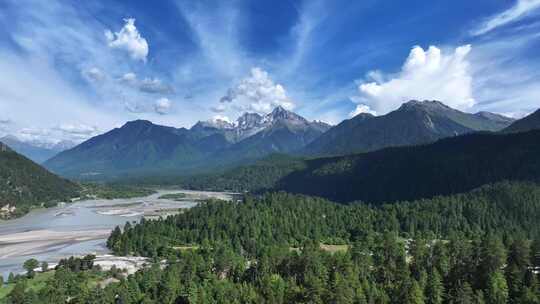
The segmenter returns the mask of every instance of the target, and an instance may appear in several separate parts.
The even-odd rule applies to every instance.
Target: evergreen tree
[[[409,304],[423,304],[425,303],[424,294],[419,284],[416,280],[413,279],[408,291],[407,296],[404,303]]]
[[[503,304],[507,303],[508,299],[508,288],[507,283],[501,271],[497,270],[490,274],[490,275],[486,291],[486,295],[487,299],[490,304]]]
[[[350,285],[348,281],[339,273],[335,273],[335,276],[331,292],[331,299],[330,303],[337,304],[353,304],[354,302],[355,294],[354,290]]]
[[[27,285],[26,280],[19,280],[15,285],[12,291],[9,293],[8,298],[8,303],[13,304],[25,304],[25,291],[27,287]]]
[[[41,264],[41,268],[42,272],[47,272],[49,270],[49,266],[47,262],[45,261],[44,260]]]
[[[475,297],[474,292],[471,286],[468,282],[466,282],[456,288],[452,293],[449,298],[449,303],[454,304],[469,304],[473,303]]]
[[[476,285],[481,289],[485,290],[489,287],[486,285],[492,279],[492,275],[499,272],[506,263],[507,261],[507,254],[503,244],[500,238],[490,233],[489,235],[485,236],[480,245],[480,255],[481,259],[478,268],[478,272],[477,276],[478,280]],[[496,276],[495,278],[498,278],[498,273]]]
[[[426,294],[426,304],[442,304],[444,297],[444,286],[440,274],[435,267],[430,274],[427,282],[425,294]]]
[[[35,274],[35,269],[39,266],[39,262],[35,259],[30,259],[26,261],[25,261],[23,265],[24,268],[27,272],[27,277],[29,278],[33,278]]]

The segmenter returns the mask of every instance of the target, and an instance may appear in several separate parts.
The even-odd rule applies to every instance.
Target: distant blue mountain
[[[59,154],[46,162],[45,166],[54,172],[65,176],[77,178],[111,178],[150,175],[175,174],[185,174],[204,171],[214,168],[231,166],[262,158],[272,153],[289,153],[301,149],[331,127],[323,123],[309,121],[293,112],[278,107],[266,115],[251,113],[244,114],[234,123],[218,120],[197,123],[191,129],[167,127],[153,124],[149,121],[139,120],[129,122],[121,127],[90,139],[75,147]]]
[[[71,147],[75,146],[75,144],[71,142],[65,141],[55,144],[50,144],[48,145],[30,142],[26,142],[21,140],[14,136],[10,135],[0,138],[0,140],[18,153],[30,159],[35,162],[40,164],[44,162],[59,153]]]

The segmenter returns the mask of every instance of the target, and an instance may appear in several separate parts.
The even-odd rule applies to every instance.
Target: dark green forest
[[[26,158],[18,154],[0,143],[0,207],[8,205],[17,207],[15,211],[3,215],[0,211],[0,217],[8,217],[20,215],[26,213],[31,207],[44,205],[55,204],[56,202],[68,200],[79,195],[80,187],[74,183],[53,174]]]
[[[306,161],[302,158],[281,154],[274,154],[252,164],[237,167],[217,173],[207,174],[202,174],[174,179],[169,178],[168,183],[174,182],[180,184],[183,188],[190,189],[201,189],[219,191],[229,190],[239,192],[249,191],[256,192],[261,192],[272,189],[280,179],[298,170],[302,170],[306,168]],[[144,182],[149,183],[155,183],[157,178],[149,178]],[[158,181],[162,183],[167,182],[163,180]]]
[[[243,202],[233,203],[210,201],[177,215],[154,221],[144,220],[115,229],[107,244],[116,254],[138,254],[152,257],[154,264],[129,276],[107,272],[99,273],[98,278],[114,276],[118,280],[105,286],[87,283],[96,278],[96,270],[83,267],[74,259],[61,265],[47,282],[46,288],[35,291],[26,287],[30,279],[20,278],[7,299],[8,303],[64,303],[68,298],[70,303],[540,303],[537,270],[540,266],[540,227],[536,224],[540,214],[540,186],[533,183],[502,182],[494,185],[488,185],[467,193],[401,203],[372,206],[361,204],[340,205],[320,198],[282,193],[272,193],[257,197],[247,196]],[[337,250],[327,249],[332,245],[346,245]]]
[[[254,257],[267,246],[281,246],[298,247],[306,241],[316,241],[329,244],[349,244],[366,236],[389,231],[397,233],[405,239],[421,235],[436,239],[445,239],[454,234],[459,234],[468,239],[487,233],[493,233],[505,238],[518,235],[529,239],[540,236],[540,227],[536,224],[540,215],[540,186],[532,183],[502,183],[485,186],[468,193],[449,196],[440,196],[430,199],[373,206],[357,203],[346,205],[336,204],[321,198],[283,193],[269,193],[257,198],[247,196],[243,202],[236,203],[213,201],[198,205],[186,212],[157,221],[143,221],[135,225],[128,224],[122,229],[116,229],[109,238],[108,245],[116,254],[127,255],[132,254],[154,257],[162,255],[171,247],[219,243]]]
[[[362,201],[375,204],[380,203],[433,197],[437,195],[446,195],[465,192],[486,184],[505,180],[538,181],[540,174],[540,129],[528,132],[511,134],[485,133],[470,134],[443,139],[431,144],[415,146],[389,148],[373,152],[339,157],[309,159],[305,160],[282,156],[275,159],[270,158],[257,164],[237,168],[217,175],[202,177],[183,183],[187,186],[199,189],[226,189],[230,190],[260,192],[270,189],[323,197],[333,201],[344,203],[355,201]]]

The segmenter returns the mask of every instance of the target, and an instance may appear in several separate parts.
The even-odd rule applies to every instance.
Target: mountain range
[[[12,135],[6,135],[0,139],[0,141],[6,144],[12,149],[18,153],[23,155],[28,158],[37,163],[42,163],[51,158],[55,155],[63,151],[71,148],[77,145],[71,141],[62,141],[55,143],[48,143],[36,141],[24,141]]]
[[[343,155],[355,153],[373,151],[388,147],[423,144],[435,141],[442,138],[480,131],[498,131],[510,125],[514,120],[510,118],[489,112],[479,112],[475,114],[465,113],[449,107],[438,101],[417,101],[413,100],[403,104],[400,108],[385,115],[379,116],[363,113],[341,123],[334,127],[304,148],[303,153],[307,155]]]
[[[521,119],[516,121],[502,131],[505,132],[509,133],[516,132],[522,132],[536,129],[540,129],[540,109],[536,111],[525,117]]]
[[[293,154],[303,156],[345,155],[360,152],[373,151],[387,147],[424,144],[443,138],[480,131],[498,131],[513,123],[513,119],[487,112],[469,114],[451,108],[438,101],[409,101],[398,109],[383,116],[360,114],[333,127],[321,122],[308,120],[297,114],[280,107],[265,115],[254,113],[245,113],[234,122],[215,120],[199,122],[189,129],[162,126],[141,120],[128,122],[123,126],[93,138],[71,149],[61,153],[44,163],[47,168],[61,175],[74,178],[92,179],[152,176],[190,175],[230,168],[251,163],[274,153]]]
[[[79,195],[79,186],[69,181],[54,175],[32,161],[10,149],[6,144],[0,142],[0,218],[10,217],[16,215],[24,214],[30,207],[69,199]]]
[[[277,106],[270,114],[245,113],[234,123],[218,120],[197,123],[191,129],[161,126],[142,120],[128,122],[123,126],[93,138],[48,160],[44,165],[52,171],[68,177],[81,178],[123,177],[127,176],[148,175],[187,174],[222,167],[226,167],[256,160],[273,153],[290,153],[302,148],[329,129],[329,125],[318,122],[311,122],[296,114]]]
[[[540,128],[538,111],[520,120],[516,121],[509,127],[498,132],[478,132],[444,138],[433,143],[410,146],[391,147],[369,152],[342,156],[314,158],[302,158],[283,155],[274,155],[250,165],[238,167],[221,173],[187,178],[179,181],[183,187],[195,189],[245,191],[259,192],[272,191],[282,191],[320,196],[335,201],[345,203],[356,201],[362,201],[374,204],[389,202],[427,198],[434,196],[465,192],[480,186],[505,180],[531,181],[535,182],[540,181]],[[517,127],[526,125],[522,132],[516,131]]]

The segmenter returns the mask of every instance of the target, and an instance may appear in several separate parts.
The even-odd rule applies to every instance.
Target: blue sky
[[[244,111],[267,112],[279,104],[310,118],[335,123],[361,112],[385,114],[409,99],[438,99],[463,111],[473,112],[484,110],[517,116],[530,112],[540,106],[540,0],[365,1],[147,1],[143,0],[117,1],[4,0],[0,2],[0,134],[15,134],[24,139],[51,140],[69,139],[79,141],[134,119],[148,119],[161,124],[189,127],[197,121],[216,118],[233,120]]]

